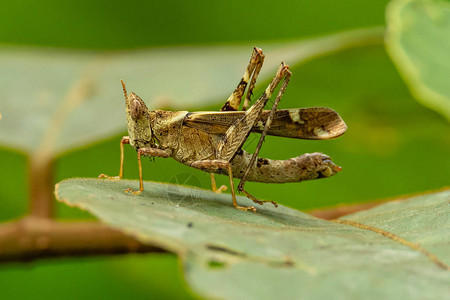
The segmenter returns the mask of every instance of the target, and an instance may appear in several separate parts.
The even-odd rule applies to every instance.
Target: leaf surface
[[[270,205],[258,206],[256,213],[238,211],[232,207],[230,195],[176,185],[149,182],[145,182],[145,190],[139,197],[123,193],[127,187],[138,188],[138,181],[114,181],[94,179],[67,179],[58,184],[55,192],[58,199],[72,206],[77,206],[89,211],[104,222],[138,238],[142,241],[157,245],[176,253],[181,257],[187,280],[195,292],[207,297],[255,299],[293,298],[312,299],[332,298],[337,299],[355,299],[368,298],[381,299],[406,298],[410,299],[439,298],[450,293],[449,251],[450,239],[450,190],[414,197],[409,199],[386,204],[368,211],[358,213],[333,222],[318,219],[304,213],[282,206],[275,208]],[[243,197],[237,197],[240,205],[252,205],[251,201]]]

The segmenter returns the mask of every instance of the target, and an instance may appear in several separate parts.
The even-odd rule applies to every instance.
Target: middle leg
[[[211,181],[211,185],[212,191],[216,193],[220,193],[227,190],[227,187],[224,185],[220,186],[222,187],[217,188],[215,177],[215,175],[214,173],[210,173]]]
[[[237,209],[246,211],[249,210],[256,212],[256,208],[252,206],[241,206],[237,204],[233,180],[233,175],[230,163],[224,160],[203,160],[199,161],[194,161],[191,165],[192,167],[209,171],[213,170],[222,169],[228,173],[231,191],[232,193],[232,200],[233,206]]]

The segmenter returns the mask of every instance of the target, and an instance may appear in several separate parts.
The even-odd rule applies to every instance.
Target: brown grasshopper
[[[297,182],[327,177],[335,174],[342,169],[333,163],[329,157],[321,153],[309,153],[286,160],[273,160],[257,157],[265,136],[270,135],[293,138],[319,140],[337,138],[346,131],[346,124],[334,110],[322,107],[287,109],[276,110],[291,77],[289,67],[282,62],[275,76],[260,98],[250,108],[249,106],[254,86],[264,60],[262,49],[254,48],[250,61],[242,78],[237,87],[222,107],[220,112],[201,112],[149,110],[141,98],[132,92],[128,96],[123,81],[122,83],[125,97],[127,122],[129,136],[123,137],[120,143],[121,155],[119,177],[109,177],[101,173],[102,178],[123,178],[124,144],[130,144],[137,152],[139,171],[140,187],[139,191],[125,190],[135,195],[143,191],[141,156],[171,158],[186,165],[211,173],[212,191],[219,192],[227,188],[223,186],[217,189],[213,173],[228,175],[232,194],[232,200],[234,207],[240,210],[257,210],[252,206],[246,207],[237,204],[232,177],[241,178],[237,189],[258,204],[270,202],[277,206],[276,202],[259,200],[243,189],[246,181],[273,183]],[[250,133],[261,133],[256,150],[252,155],[241,148]],[[271,110],[263,110],[270,97],[281,81],[282,83]],[[248,83],[249,87],[243,105],[243,111],[238,111]]]

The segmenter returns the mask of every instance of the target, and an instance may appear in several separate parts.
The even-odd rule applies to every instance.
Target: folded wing
[[[267,134],[277,136],[292,138],[318,140],[332,139],[340,136],[345,133],[347,126],[338,113],[329,108],[321,107],[315,107],[311,108],[289,109],[281,109],[276,111],[274,118]],[[222,112],[196,112],[188,113],[184,121],[184,125],[194,128],[213,134],[223,134],[231,126],[245,114],[245,111],[224,111]],[[264,110],[252,129],[251,132],[262,132],[269,114],[270,110]]]

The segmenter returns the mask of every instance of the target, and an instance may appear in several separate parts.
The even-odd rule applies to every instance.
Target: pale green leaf
[[[123,192],[127,187],[138,188],[138,181],[115,181],[95,179],[69,179],[58,183],[55,196],[61,201],[87,210],[108,224],[136,237],[141,241],[160,246],[179,255],[188,282],[194,291],[206,297],[233,299],[438,299],[450,294],[450,254],[448,250],[450,245],[450,191],[420,196],[383,205],[371,210],[346,217],[336,222],[322,220],[283,206],[275,208],[271,205],[258,206],[257,213],[238,211],[232,207],[230,195],[176,185],[145,182],[145,191],[136,197]],[[243,205],[252,205],[248,199],[239,196],[238,202]]]
[[[2,92],[0,99],[0,145],[21,150],[26,153],[43,152],[53,155],[117,134],[125,129],[124,102],[120,78],[125,81],[130,91],[134,91],[144,99],[150,109],[165,107],[184,110],[216,103],[224,102],[237,85],[245,69],[254,46],[262,47],[267,57],[258,82],[263,82],[273,76],[275,70],[282,60],[293,65],[332,52],[348,48],[382,42],[382,30],[375,28],[342,33],[316,39],[259,45],[215,46],[168,48],[160,48],[122,52],[91,52],[38,49],[30,50],[4,47],[0,49],[0,88]]]
[[[413,95],[425,105],[437,111],[450,120],[450,5],[449,1],[429,0],[396,0],[389,5],[387,11],[387,19],[388,29],[386,41],[389,52],[408,85]]]

